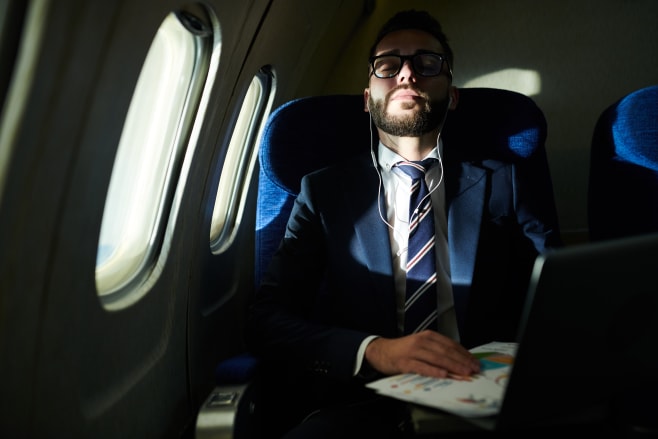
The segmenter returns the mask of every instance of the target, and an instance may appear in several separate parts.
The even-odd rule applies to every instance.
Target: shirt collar
[[[401,161],[405,161],[405,159],[386,146],[380,141],[378,147],[378,160],[379,166],[389,172],[393,166],[397,163]],[[440,151],[442,151],[443,147],[442,139],[439,139],[439,145],[431,150],[423,159],[434,158],[440,161]]]

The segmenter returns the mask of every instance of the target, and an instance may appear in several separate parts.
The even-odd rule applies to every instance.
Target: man
[[[470,163],[443,163],[443,144],[440,134],[450,109],[457,107],[460,94],[452,84],[452,52],[439,23],[425,12],[407,11],[397,14],[383,26],[371,50],[369,86],[364,93],[365,110],[370,112],[381,142],[368,157],[358,157],[304,177],[284,237],[250,309],[247,333],[248,346],[264,359],[263,397],[273,404],[276,399],[287,401],[269,422],[281,421],[285,428],[298,424],[285,438],[350,436],[399,437],[407,417],[404,403],[372,394],[364,384],[379,376],[413,372],[428,376],[469,375],[479,372],[479,364],[467,349],[492,340],[513,340],[535,256],[560,242],[554,205],[532,209],[533,197],[517,189],[512,165],[502,164],[488,176],[491,191],[482,191],[476,204],[485,211],[474,219],[471,207],[452,201],[462,193],[457,176],[469,172]],[[418,287],[408,285],[416,258],[410,224],[420,223],[432,218],[430,246],[431,268],[427,282],[419,290],[432,305],[421,307],[426,313],[411,329],[407,292]],[[416,202],[408,194],[417,188],[404,167],[422,169],[428,194]],[[474,266],[471,282],[456,284],[450,273],[455,264]],[[455,224],[448,223],[448,210],[454,209]],[[546,213],[543,218],[531,215],[534,211]]]

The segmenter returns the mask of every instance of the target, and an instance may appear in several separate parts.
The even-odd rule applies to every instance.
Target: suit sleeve
[[[301,372],[331,376],[340,379],[352,378],[359,345],[369,334],[358,331],[332,326],[329,319],[322,320],[322,299],[327,261],[327,237],[322,214],[314,203],[312,177],[306,176],[302,180],[300,193],[295,202],[287,225],[285,235],[268,268],[250,306],[247,324],[247,342],[250,349],[267,360],[292,369],[299,368]]]

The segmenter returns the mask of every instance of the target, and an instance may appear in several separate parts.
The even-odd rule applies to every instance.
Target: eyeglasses
[[[372,69],[371,74],[373,74],[378,78],[385,79],[394,77],[399,73],[403,65],[407,60],[411,60],[411,65],[414,72],[420,76],[427,77],[439,76],[442,72],[444,62],[448,68],[448,75],[453,76],[448,61],[444,55],[435,53],[418,53],[418,54],[402,56],[403,55],[381,55],[372,57],[369,61]]]

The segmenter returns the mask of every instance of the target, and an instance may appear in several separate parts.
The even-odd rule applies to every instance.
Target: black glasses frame
[[[407,60],[411,61],[410,65],[416,74],[423,77],[430,77],[439,76],[443,71],[443,64],[447,65],[448,69],[448,75],[452,78],[452,71],[448,60],[445,55],[437,53],[427,52],[410,55],[385,54],[371,57],[369,61],[371,69],[370,75],[375,75],[375,77],[382,79],[389,79],[398,75],[404,64]],[[396,71],[388,75],[381,76],[377,74],[375,67],[375,63],[379,58],[394,57],[400,60],[399,65]],[[417,68],[416,64],[418,59],[424,56],[429,56],[437,58],[441,61],[441,63],[437,73],[433,74],[424,74]]]

